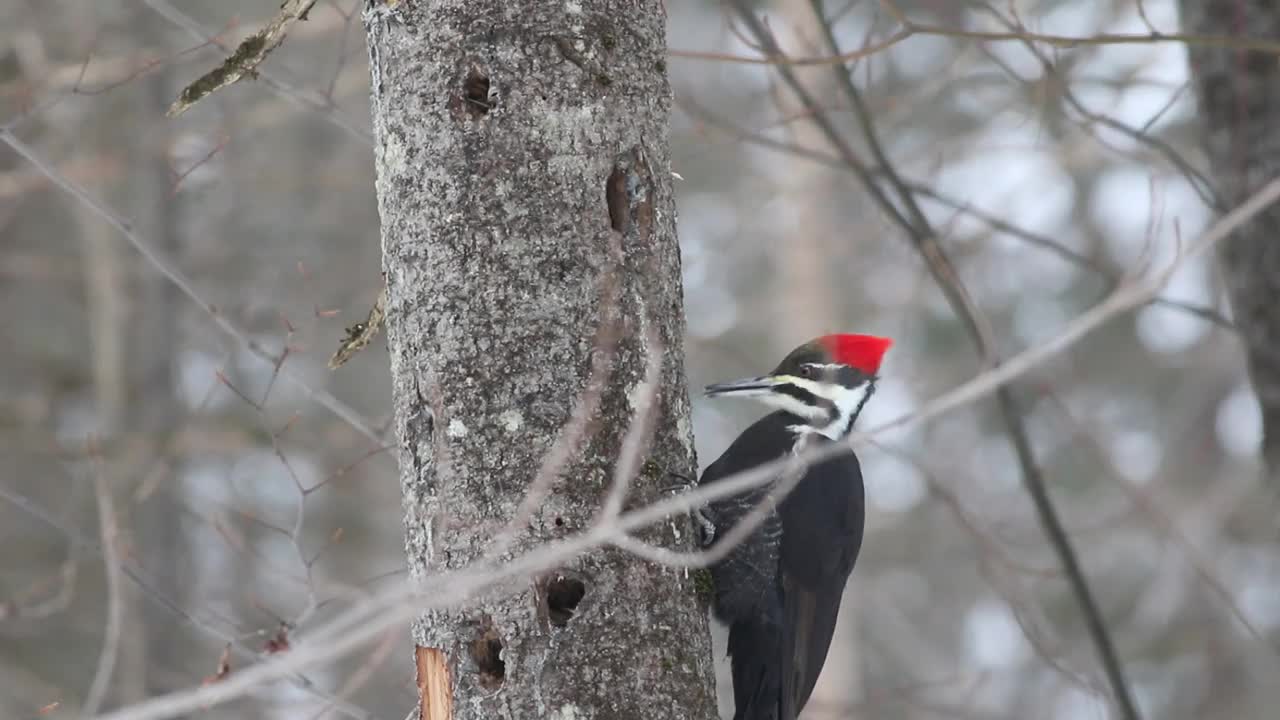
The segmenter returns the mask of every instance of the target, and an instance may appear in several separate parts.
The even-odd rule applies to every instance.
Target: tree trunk
[[[1276,136],[1280,123],[1280,68],[1273,53],[1191,46],[1190,50],[1191,70],[1199,92],[1200,108],[1205,128],[1205,148],[1225,207],[1234,207],[1280,173],[1280,142]],[[1280,208],[1274,207],[1263,211],[1220,246],[1220,255],[1237,325],[1246,348],[1252,382],[1262,407],[1264,426],[1264,459],[1273,478],[1280,467],[1280,314],[1274,310],[1280,290]],[[1280,11],[1271,0],[1183,0],[1180,4],[1186,32],[1193,34],[1228,35],[1273,38],[1280,32]]]
[[[696,471],[684,374],[681,280],[668,154],[669,89],[665,63],[665,16],[661,0],[572,0],[554,3],[499,0],[437,0],[431,3],[370,0],[365,16],[371,62],[378,195],[388,299],[387,319],[410,573],[415,580],[480,559],[510,521],[596,367],[608,368],[588,437],[509,550],[515,554],[586,528],[595,520],[636,405],[651,336],[663,347],[657,425],[629,502],[646,504],[675,482],[668,473],[692,477]],[[615,550],[602,550],[534,579],[518,595],[478,598],[468,607],[425,615],[413,628],[423,702],[433,698],[446,670],[455,718],[715,718],[705,602],[685,571],[651,565]],[[695,534],[687,518],[646,532],[644,539],[687,550]],[[437,701],[423,717],[447,717]]]

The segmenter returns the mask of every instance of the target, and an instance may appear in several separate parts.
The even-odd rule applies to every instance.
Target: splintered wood
[[[417,646],[415,652],[417,679],[420,701],[420,720],[453,720],[452,706],[451,679],[447,662],[443,651],[433,648]]]

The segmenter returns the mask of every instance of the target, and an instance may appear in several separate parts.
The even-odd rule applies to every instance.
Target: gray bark
[[[1191,46],[1190,50],[1191,70],[1197,87],[1205,132],[1205,147],[1220,196],[1227,208],[1235,206],[1280,173],[1280,68],[1273,53]],[[1280,288],[1280,208],[1273,207],[1255,216],[1245,227],[1220,246],[1219,255],[1232,304],[1234,318],[1246,349],[1252,383],[1262,407],[1265,437],[1263,455],[1273,477],[1280,468],[1280,313],[1274,311]],[[1274,39],[1280,31],[1280,11],[1271,0],[1183,0],[1180,4],[1186,32],[1194,34],[1229,35]]]
[[[370,2],[366,12],[377,151],[377,186],[388,297],[387,321],[410,572],[413,578],[476,561],[510,519],[585,385],[599,344],[617,346],[591,437],[512,548],[513,554],[588,528],[599,511],[644,369],[645,327],[654,329],[665,347],[655,433],[629,503],[647,503],[675,482],[666,473],[696,473],[683,364],[682,288],[667,145],[671,98],[665,67],[665,15],[661,0],[570,0],[556,3],[497,0],[438,0],[434,2]],[[478,599],[466,608],[424,616],[412,629],[416,645],[443,650],[451,668],[456,718],[714,718],[712,669],[704,603],[687,573],[645,563],[618,551],[604,549],[529,582],[519,594]],[[695,534],[686,517],[645,534],[644,539],[687,550]]]

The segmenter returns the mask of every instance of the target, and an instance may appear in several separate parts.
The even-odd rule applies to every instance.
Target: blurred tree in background
[[[1272,718],[1279,695],[1280,574],[1274,485],[1263,474],[1263,398],[1271,418],[1268,290],[1249,283],[1270,266],[1270,211],[1212,254],[1178,257],[1220,215],[1272,180],[1269,134],[1277,54],[1274,8],[1258,2],[1099,1],[781,0],[744,5],[727,2],[668,2],[673,148],[692,386],[758,372],[795,343],[828,330],[875,332],[897,339],[863,429],[900,416],[1020,351],[1039,346],[1137,272],[1181,263],[1157,300],[1113,320],[1011,385],[1004,399],[982,399],[907,430],[878,433],[861,453],[868,482],[869,530],[828,667],[807,717],[1120,718],[1074,586],[1026,488],[1037,475],[1076,554],[1140,715],[1165,718]],[[76,717],[87,702],[109,708],[234,674],[404,575],[402,512],[392,443],[389,362],[380,339],[335,373],[324,366],[345,327],[364,317],[381,285],[367,65],[359,0],[321,0],[251,80],[218,92],[176,120],[163,117],[171,98],[277,11],[275,2],[162,0],[0,0],[0,333],[8,347],[0,362],[0,717]],[[416,702],[408,634],[401,629],[339,661],[308,668],[204,716],[400,718]],[[698,454],[712,459],[753,416],[752,410],[693,401]],[[109,684],[100,684],[102,648],[114,648]],[[937,247],[955,271],[939,285]]]
[[[1205,153],[1219,192],[1218,209],[1238,204],[1280,170],[1280,147],[1272,140],[1280,115],[1280,93],[1276,92],[1280,76],[1280,66],[1268,60],[1267,54],[1228,44],[1222,47],[1200,46],[1191,49],[1190,64],[1199,94]],[[1274,311],[1275,298],[1280,297],[1280,248],[1275,241],[1280,212],[1274,209],[1261,214],[1225,244],[1220,255],[1224,281],[1247,354],[1253,387],[1260,401],[1263,421],[1263,456],[1273,476],[1280,467],[1280,314]],[[1181,2],[1187,32],[1210,36],[1230,37],[1244,27],[1261,39],[1275,37],[1280,28],[1280,14],[1272,3],[1233,0],[1225,2]]]

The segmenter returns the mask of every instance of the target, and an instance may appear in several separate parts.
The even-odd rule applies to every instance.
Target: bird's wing
[[[783,663],[780,717],[789,719],[797,716],[808,700],[824,665],[834,632],[840,604],[842,587],[836,586],[823,589],[808,587],[798,582],[796,576],[783,573],[784,611],[785,615],[782,634],[782,655]]]
[[[782,689],[781,673],[782,669],[782,634],[780,626],[774,620],[758,617],[738,619],[729,625],[728,648],[731,659],[735,715],[733,720],[780,720]]]
[[[783,629],[782,718],[794,718],[808,701],[825,662],[834,632],[844,589],[860,549],[864,522],[864,500],[861,473],[856,457],[848,454],[811,467],[809,474],[786,501],[782,510],[786,527],[779,554],[779,565],[783,606]]]
[[[716,590],[715,609],[720,620],[729,623],[736,619],[768,613],[776,600],[782,523],[778,510],[771,509],[749,539],[731,548],[723,559],[709,568]],[[769,440],[784,436],[780,431],[785,420],[783,413],[773,413],[750,426],[722,456],[705,469],[699,485],[706,485],[784,455],[789,447]],[[767,485],[712,502],[704,509],[717,530],[713,543],[718,543],[729,530],[755,509],[771,490]],[[734,452],[743,445],[752,446],[753,452]],[[772,612],[775,622],[780,622],[776,608]]]

